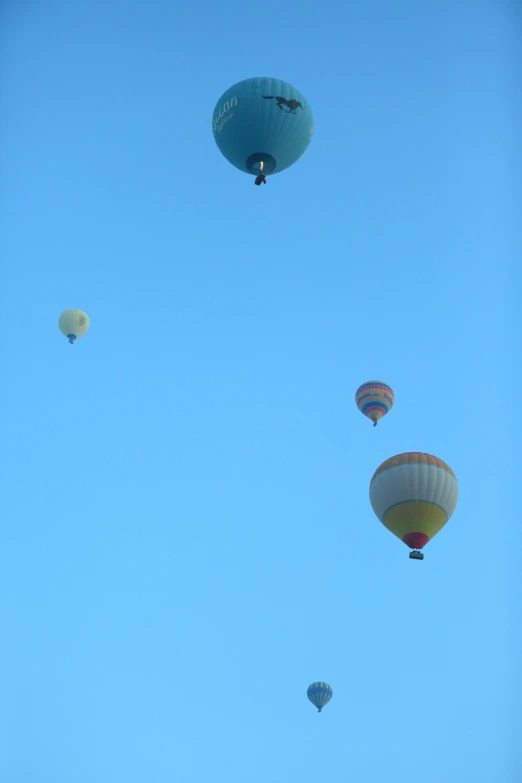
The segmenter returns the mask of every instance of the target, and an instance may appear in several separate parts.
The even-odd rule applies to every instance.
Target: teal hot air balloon
[[[237,168],[256,177],[255,184],[260,185],[268,175],[276,174],[294,164],[305,152],[311,140],[314,128],[312,112],[304,96],[295,88],[286,82],[268,77],[255,77],[240,82],[227,89],[219,99],[214,111],[212,126],[213,134],[217,145],[224,157]]]
[[[312,704],[318,708],[318,712],[321,712],[322,708],[330,701],[333,695],[333,691],[330,685],[324,682],[315,682],[308,687],[307,694],[308,698]]]

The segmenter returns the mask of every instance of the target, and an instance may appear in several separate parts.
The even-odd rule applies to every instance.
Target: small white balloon
[[[77,339],[85,335],[89,328],[90,322],[89,318],[85,312],[75,308],[71,308],[61,313],[58,323],[61,333],[66,336],[71,344]]]

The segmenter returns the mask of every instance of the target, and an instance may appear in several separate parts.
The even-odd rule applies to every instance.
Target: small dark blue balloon
[[[219,99],[214,111],[212,129],[217,146],[228,161],[242,171],[257,176],[261,174],[266,176],[280,172],[294,164],[305,152],[311,140],[314,128],[312,112],[304,96],[295,88],[283,81],[267,77],[256,77],[239,82],[228,89]]]
[[[330,701],[333,695],[333,691],[330,685],[324,682],[314,682],[308,688],[307,695],[312,704],[317,707],[319,712],[321,712],[322,708]]]

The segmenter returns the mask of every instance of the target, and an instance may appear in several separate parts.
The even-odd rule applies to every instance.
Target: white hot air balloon
[[[410,452],[397,455],[387,460],[379,466],[372,477],[370,485],[370,502],[375,513],[385,527],[414,551],[410,553],[410,558],[422,560],[424,555],[419,551],[445,526],[455,510],[457,504],[459,491],[457,479],[451,468],[439,458],[420,452]]]
[[[60,331],[66,336],[72,345],[76,339],[85,335],[89,328],[90,323],[89,318],[85,312],[75,308],[64,310],[60,316],[58,323]]]

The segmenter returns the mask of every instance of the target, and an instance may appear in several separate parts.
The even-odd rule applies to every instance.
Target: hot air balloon
[[[370,502],[375,513],[382,523],[411,549],[410,558],[421,560],[425,557],[420,551],[444,526],[455,510],[458,498],[458,484],[455,475],[449,466],[439,458],[424,453],[412,452],[398,455],[387,460],[375,471],[370,484]]]
[[[255,184],[266,183],[266,176],[276,174],[294,164],[305,152],[311,140],[314,128],[312,112],[304,96],[294,87],[283,81],[267,77],[255,77],[237,83],[224,92],[216,104],[213,116],[212,128],[215,141],[223,156],[235,167],[256,177]]]
[[[60,331],[68,338],[70,343],[73,344],[76,339],[81,337],[88,331],[90,323],[89,318],[86,313],[76,308],[72,308],[64,311],[60,316],[58,323]]]
[[[355,397],[357,406],[363,414],[373,421],[375,427],[380,419],[391,409],[394,403],[394,394],[391,388],[381,381],[368,381],[360,386],[357,390]]]
[[[330,685],[324,682],[315,682],[308,687],[307,696],[311,703],[318,708],[318,712],[321,712],[322,708],[330,701],[333,695],[333,691]]]

